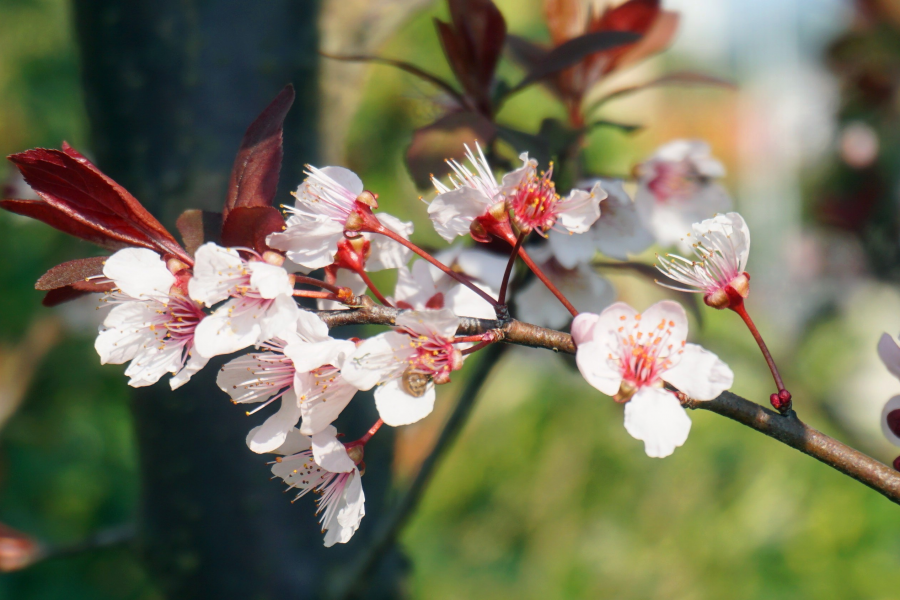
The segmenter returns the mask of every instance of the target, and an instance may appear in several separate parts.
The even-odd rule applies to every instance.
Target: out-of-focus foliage
[[[894,598],[900,586],[900,511],[887,500],[809,458],[713,414],[693,413],[694,430],[686,445],[666,460],[650,459],[622,427],[622,408],[585,385],[565,358],[520,348],[510,354],[481,399],[472,421],[440,467],[423,504],[401,539],[413,565],[411,592],[415,598],[694,598],[699,599]],[[56,544],[78,540],[99,529],[131,520],[137,508],[137,466],[125,384],[118,366],[101,367],[92,346],[90,310],[80,313],[68,309],[69,335],[43,359],[22,407],[0,433],[0,521]],[[18,0],[0,5],[0,146],[3,155],[36,146],[57,147],[62,139],[89,149],[66,3],[59,0]],[[399,71],[373,65],[361,108],[350,127],[346,165],[360,173],[385,210],[416,222],[418,242],[438,241],[402,160],[414,130],[436,119],[440,111],[428,100],[435,90]],[[51,560],[23,572],[0,576],[0,599],[157,599],[133,549],[121,547]],[[0,262],[0,343],[18,344],[35,318],[47,312],[32,284],[48,267],[70,258],[98,253],[40,224],[0,212],[0,254],[10,258]],[[759,323],[777,356],[785,356],[785,373],[806,420],[843,439],[848,435],[822,403],[857,366],[857,356],[877,339],[862,340],[855,322],[828,317],[795,348],[787,348],[775,328]],[[738,393],[764,401],[770,391],[767,372],[751,339],[730,314],[706,311],[703,331],[693,322],[695,336],[735,368]],[[616,130],[596,130],[589,138],[589,168],[619,173],[681,123],[654,134],[652,126],[665,116],[647,114],[648,131],[636,139]],[[384,48],[384,55],[415,57],[415,62],[446,78],[451,76],[434,33],[431,17],[449,18],[443,5],[415,18]],[[526,131],[536,131],[543,117],[566,118],[566,112],[547,91],[535,85],[505,104],[498,118]],[[396,464],[402,486],[453,400],[449,389],[431,418],[401,432],[402,455]],[[549,42],[538,2],[498,1],[512,33]],[[649,283],[621,274],[614,279],[625,300],[645,307],[661,294]],[[523,73],[508,61],[500,60],[499,76],[515,82]],[[673,106],[689,102],[673,91]]]

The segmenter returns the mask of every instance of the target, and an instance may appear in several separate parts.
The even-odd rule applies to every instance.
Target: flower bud
[[[887,414],[886,419],[887,425],[890,430],[896,435],[900,438],[900,409],[891,411]]]

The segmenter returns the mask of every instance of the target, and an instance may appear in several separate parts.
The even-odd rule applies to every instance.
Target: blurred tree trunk
[[[221,209],[232,162],[245,128],[287,82],[296,85],[297,100],[285,124],[285,157],[278,197],[288,202],[287,192],[301,181],[303,164],[318,162],[318,3],[304,0],[268,0],[263,3],[229,0],[194,2],[167,0],[74,0],[75,17],[95,158],[101,168],[131,191],[169,227],[184,208]],[[310,497],[292,505],[279,482],[269,480],[268,457],[252,454],[243,442],[248,431],[266,415],[249,418],[214,385],[220,359],[174,394],[165,383],[135,390],[133,403],[142,478],[141,543],[149,573],[170,598],[256,599],[321,597],[330,577],[362,551],[386,500],[392,437],[388,430],[367,447],[367,463],[375,465],[364,478],[367,516],[352,544],[325,550]],[[362,434],[377,417],[370,397],[356,398],[353,411],[338,423],[350,439]],[[401,560],[394,556],[375,580],[367,598],[397,597]]]

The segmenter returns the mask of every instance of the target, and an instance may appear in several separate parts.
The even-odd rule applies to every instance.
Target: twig
[[[686,398],[685,407],[710,411],[735,420],[800,451],[865,484],[894,502],[900,505],[900,473],[880,462],[802,423],[791,410],[781,415],[727,391],[715,399],[706,403]],[[473,335],[494,329],[503,333],[503,342],[575,354],[575,346],[569,334],[532,325],[515,320],[503,321],[463,318],[457,333],[461,335]],[[353,324],[374,324],[391,325],[402,311],[381,307],[368,307],[360,309],[343,311],[322,311],[318,313],[330,327]]]
[[[485,381],[508,347],[498,344],[494,344],[480,353],[481,358],[470,375],[455,407],[433,448],[422,464],[415,478],[392,512],[381,523],[370,544],[359,559],[345,576],[341,577],[334,598],[343,599],[353,598],[356,593],[363,588],[366,578],[377,565],[379,560],[395,541],[397,536],[415,510],[426,488],[435,469],[447,449],[452,445],[468,418]]]
[[[688,399],[683,403],[685,407],[710,411],[739,422],[802,452],[861,482],[896,503],[900,504],[900,472],[810,427],[799,420],[793,410],[782,415],[727,391],[714,400],[706,402]]]

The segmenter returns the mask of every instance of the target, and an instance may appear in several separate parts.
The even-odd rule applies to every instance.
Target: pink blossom
[[[733,384],[733,372],[717,356],[697,345],[686,343],[688,324],[686,314],[680,304],[672,301],[662,301],[652,306],[642,314],[622,302],[614,304],[600,314],[582,313],[572,323],[572,336],[577,345],[576,360],[579,370],[591,386],[625,404],[625,427],[631,436],[644,442],[647,455],[653,457],[666,457],[686,441],[692,423],[675,394],[662,387],[666,382],[695,400],[711,400]]]

